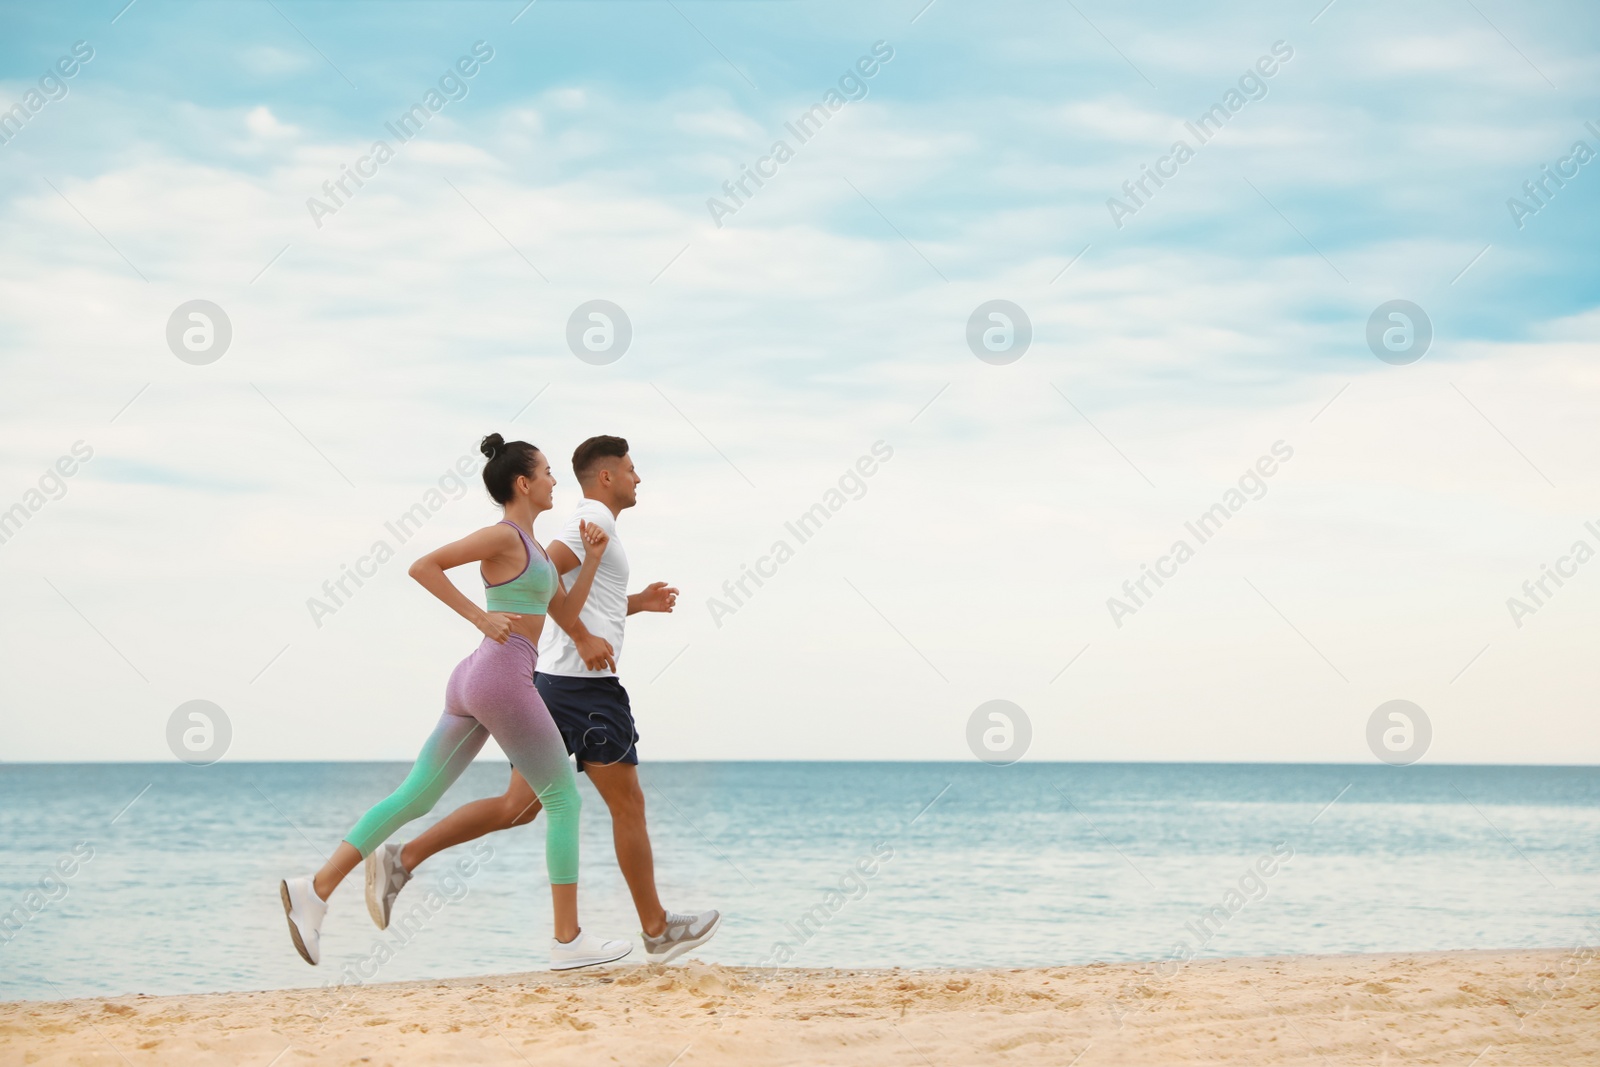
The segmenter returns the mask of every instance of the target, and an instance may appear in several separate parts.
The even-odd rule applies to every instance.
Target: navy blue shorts
[[[535,672],[535,684],[563,737],[568,752],[579,760],[578,770],[583,770],[583,763],[607,764],[624,763],[638,765],[636,746],[639,736],[635,727],[627,692],[616,677],[573,677]]]

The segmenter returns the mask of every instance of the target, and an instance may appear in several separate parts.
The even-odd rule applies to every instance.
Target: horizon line
[[[1368,761],[1248,760],[1021,760],[1011,764],[992,766],[997,770],[1026,765],[1045,766],[1075,765],[1080,766],[1221,766],[1387,768],[1401,771],[1416,768],[1486,767],[1572,769],[1600,769],[1600,763],[1516,762],[1422,762],[1401,766]],[[748,758],[744,759],[652,759],[649,764],[846,764],[989,765],[974,759],[804,759]],[[0,769],[15,766],[190,766],[174,759],[126,760],[81,759],[77,760],[0,760]],[[285,759],[223,760],[213,764],[195,766],[196,771],[224,765],[283,765],[410,764],[415,760],[403,758],[388,758],[307,760]],[[494,764],[507,762],[499,758],[474,759],[473,763]]]

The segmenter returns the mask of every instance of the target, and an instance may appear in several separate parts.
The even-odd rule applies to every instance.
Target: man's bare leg
[[[639,784],[636,765],[623,763],[601,764],[585,762],[583,768],[606,803],[612,818],[615,850],[618,863],[631,892],[645,935],[659,937],[666,928],[666,912],[658,897],[654,878],[653,855],[646,824],[644,795]]]
[[[494,832],[529,823],[537,816],[541,806],[533,790],[517,771],[513,770],[510,781],[504,794],[471,802],[456,809],[439,822],[402,847],[401,863],[408,872],[414,872],[421,863],[436,853]]]
[[[658,937],[664,929],[666,912],[658,897],[655,884],[652,847],[648,835],[644,797],[635,765],[584,763],[584,769],[607,804],[612,817],[614,844],[619,866],[629,886],[645,934]],[[462,806],[401,848],[401,862],[408,872],[416,872],[417,866],[436,853],[491,833],[532,822],[540,810],[538,799],[524,779],[513,770],[506,792],[498,797],[485,798]]]

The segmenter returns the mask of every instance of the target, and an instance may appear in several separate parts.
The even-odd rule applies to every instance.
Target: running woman
[[[531,444],[491,434],[479,446],[487,459],[482,476],[489,495],[504,509],[505,519],[424,556],[411,565],[409,575],[484,634],[482,644],[455,668],[447,686],[444,713],[408,776],[394,793],[366,812],[317,873],[280,882],[280,893],[295,949],[313,966],[320,960],[320,930],[330,894],[363,858],[370,857],[397,828],[429,812],[492,735],[530,786],[528,794],[548,811],[546,860],[554,907],[551,968],[568,969],[612,962],[630,953],[632,944],[583,932],[578,923],[577,898],[580,798],[561,734],[533,683],[546,612],[560,625],[575,626],[610,540],[602,527],[583,522],[576,533],[586,559],[568,592],[557,578],[557,569],[531,536],[535,519],[550,507],[555,479],[543,454]],[[477,561],[486,587],[486,608],[481,609],[455,587],[444,571]]]
[[[583,442],[573,454],[573,469],[585,496],[548,552],[566,582],[594,565],[595,550],[588,547],[582,530],[599,527],[610,537],[588,598],[577,620],[544,631],[535,681],[571,752],[607,804],[612,817],[616,857],[636,905],[649,962],[666,962],[709,941],[720,924],[720,912],[677,913],[666,910],[658,897],[643,794],[637,777],[637,735],[627,694],[615,673],[627,616],[641,611],[672,612],[679,591],[660,581],[637,593],[628,595],[629,563],[615,532],[619,512],[636,504],[640,480],[623,438],[599,435]],[[379,928],[387,928],[396,897],[418,866],[432,854],[484,835],[533,821],[543,802],[515,767],[505,794],[463,805],[411,842],[384,845],[367,858],[367,900],[369,912]]]

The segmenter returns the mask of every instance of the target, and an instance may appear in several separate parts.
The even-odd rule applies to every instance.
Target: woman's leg
[[[465,804],[403,846],[399,860],[407,872],[415,872],[420,864],[436,853],[497,831],[527,824],[537,816],[541,805],[536,795],[520,774],[513,770],[507,789],[501,796],[482,799]]]
[[[533,683],[533,648],[527,645],[525,659],[515,649],[507,648],[492,677],[487,673],[476,680],[466,704],[494,737],[519,773],[527,781],[546,813],[546,859],[555,915],[555,935],[558,941],[569,942],[579,934],[575,888],[578,880],[580,798],[570,757],[561,735]]]
[[[488,730],[474,718],[446,711],[425,744],[410,773],[397,789],[367,812],[356,824],[313,880],[313,889],[324,902],[349,872],[401,825],[428,813],[437,801],[473,760],[489,736]]]
[[[493,734],[531,787],[546,815],[546,861],[552,896],[556,939],[564,943],[572,941],[580,932],[577,903],[577,887],[579,868],[579,827],[581,803],[574,772],[561,737],[541,700],[537,709],[548,731],[540,727],[534,714],[522,715]],[[540,699],[530,683],[527,690],[535,702]]]

